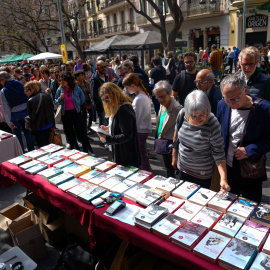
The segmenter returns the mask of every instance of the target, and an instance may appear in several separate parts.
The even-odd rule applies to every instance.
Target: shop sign
[[[259,14],[251,16],[247,18],[246,19],[246,28],[264,27],[268,26],[268,16]]]

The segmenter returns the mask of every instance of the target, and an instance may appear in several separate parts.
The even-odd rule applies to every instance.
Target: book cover
[[[96,166],[97,166],[105,162],[105,159],[99,158],[94,158],[90,159],[86,162],[83,164],[88,167],[92,170],[96,168]]]
[[[212,231],[209,231],[205,237],[198,243],[194,249],[194,254],[199,256],[214,263],[215,263],[217,259],[220,254],[228,244],[229,243],[231,239],[230,238],[217,233]]]
[[[116,185],[110,190],[113,192],[119,193],[121,194],[131,188],[135,186],[136,185],[138,185],[134,182],[126,179]]]
[[[47,145],[40,148],[41,149],[47,152],[49,151],[47,150],[53,147],[56,146],[56,145],[52,143],[52,144]]]
[[[228,212],[231,213],[233,213],[240,216],[245,217],[243,218],[248,219],[249,217],[252,213],[256,207],[257,205],[257,203],[249,200],[242,197],[240,197],[228,208]]]
[[[101,175],[101,172],[94,170],[92,170],[80,176],[80,178],[88,181],[93,178],[99,175],[100,173]]]
[[[229,213],[225,213],[214,227],[213,230],[214,231],[225,235],[229,237],[235,237],[235,236],[239,230],[243,225],[245,221],[245,219],[239,216]]]
[[[50,183],[57,186],[70,180],[74,178],[72,175],[65,173],[63,173],[59,175],[48,180]]]
[[[185,200],[180,199],[172,196],[168,197],[165,201],[160,204],[160,206],[167,208],[169,213],[172,213],[176,211],[179,207],[185,203]]]
[[[63,173],[63,171],[57,168],[54,168],[52,167],[38,173],[44,180],[47,180]]]
[[[250,217],[250,220],[254,221],[263,225],[270,227],[270,204],[260,203],[257,208],[253,211]]]
[[[73,169],[69,170],[69,173],[75,176],[75,177],[79,177],[84,174],[90,171],[90,168],[86,166],[82,165],[78,166],[80,167],[72,168]]]
[[[257,254],[257,248],[253,245],[247,243],[243,241],[233,238],[221,254],[218,260],[218,264],[222,267],[226,268],[230,267],[234,269],[248,269]]]
[[[164,184],[167,179],[168,178],[158,175],[155,176],[149,180],[147,181],[147,185],[151,187],[155,188]]]
[[[45,161],[50,159],[51,158],[55,156],[54,152],[53,154],[49,154],[45,153],[47,154],[41,157],[37,158],[38,161],[44,164]]]
[[[81,159],[75,161],[76,164],[83,165],[88,162],[92,160],[92,159],[96,159],[96,158],[92,156],[89,156],[85,157]]]
[[[75,162],[76,161],[83,158],[88,156],[88,153],[83,152],[79,152],[69,157],[69,159]]]
[[[57,151],[58,155],[59,155],[65,158],[65,159],[68,158],[73,155],[79,153],[79,150],[73,149],[71,150],[67,149],[64,149],[60,150],[58,153]]]
[[[97,186],[93,186],[78,195],[79,199],[85,202],[89,203],[93,200],[97,198],[103,194],[107,192],[107,190],[101,187]]]
[[[88,182],[83,182],[79,184],[68,190],[67,189],[67,193],[68,193],[76,197],[80,194],[93,186],[93,184],[91,184]]]
[[[258,254],[251,266],[249,270],[269,270],[270,268],[270,255],[263,252],[262,252]]]
[[[23,154],[24,156],[29,157],[30,157],[32,160],[37,159],[43,156],[47,155],[47,152],[41,149],[37,150],[33,150],[27,153]]]
[[[172,214],[170,214],[155,224],[152,228],[153,233],[162,237],[168,240],[169,240],[172,234],[178,229],[186,223],[186,220]]]
[[[137,185],[136,185],[132,188],[128,190],[125,192],[124,193],[124,197],[129,199],[135,202],[136,202],[137,198],[140,197],[140,194],[144,194],[145,192],[151,188],[151,187],[148,186],[143,184],[139,184]]]
[[[40,164],[40,163],[30,168],[25,170],[26,173],[28,174],[35,175],[39,172],[48,168],[48,166],[43,164]]]
[[[26,170],[30,168],[39,164],[40,164],[40,162],[36,160],[32,160],[32,161],[22,164],[24,165],[19,166],[21,169]]]
[[[160,200],[162,201],[166,199],[165,198],[166,194],[163,192],[157,189],[152,187],[144,192],[141,192],[139,196],[136,198],[136,202],[146,207],[152,203],[157,203],[157,205]],[[160,199],[164,198],[163,199],[163,200]]]
[[[268,234],[268,237],[264,245],[263,244],[263,248],[262,251],[270,255],[270,237]]]
[[[50,167],[57,163],[62,162],[60,161],[64,161],[64,157],[63,157],[56,155],[44,161],[44,164],[48,165],[48,167]]]
[[[210,230],[220,218],[222,214],[222,212],[217,210],[206,207],[204,207],[191,221],[195,223],[198,223],[206,227]]]
[[[47,149],[46,152],[52,154],[50,153],[54,153],[63,149],[64,147],[63,146],[55,145],[54,146]]]
[[[192,196],[195,192],[199,190],[200,187],[201,186],[196,184],[186,181],[185,182],[172,192],[172,195],[176,197],[178,197],[182,199],[187,199]]]
[[[99,174],[94,177],[90,179],[89,178],[89,182],[93,184],[98,185],[100,184],[112,176],[106,173],[102,173],[98,171],[96,172],[99,172]]]
[[[66,192],[70,189],[82,183],[82,181],[76,178],[74,178],[66,182],[64,182],[64,183],[57,186],[57,187],[65,192]]]
[[[60,169],[62,169],[70,165],[75,164],[71,161],[69,160],[65,160],[63,161],[53,165],[53,167]]]
[[[146,171],[142,170],[141,170],[137,172],[128,177],[127,179],[133,181],[137,183],[143,183],[148,180],[152,178],[153,176],[154,178],[154,174],[151,172]]]
[[[102,172],[106,172],[117,166],[117,164],[113,162],[109,161],[105,161],[105,162],[96,166],[95,169]]]
[[[255,246],[259,249],[260,248],[263,241],[266,237],[269,232],[269,227],[264,226],[255,222],[248,220],[245,223],[236,235],[235,238],[236,238],[243,241],[253,245]]]
[[[28,162],[32,161],[32,159],[28,157],[23,156],[20,156],[16,157],[7,161],[12,164],[14,165],[19,166],[20,166]]]
[[[80,165],[73,163],[63,168],[62,169],[64,173],[68,173],[73,170],[79,167]]]
[[[187,219],[189,222],[203,207],[203,206],[192,203],[188,201],[185,201],[185,202],[179,209],[174,212],[174,214],[180,217]]]
[[[208,231],[207,228],[199,224],[191,222],[187,222],[187,223],[173,234],[171,239],[173,243],[179,244],[187,249],[191,251],[195,245],[206,233]]]
[[[139,169],[133,166],[125,166],[119,165],[116,167],[118,170],[115,175],[123,178],[126,178],[137,172]]]
[[[238,196],[229,192],[222,194],[222,191],[220,191],[209,201],[208,206],[209,207],[214,208],[223,212],[224,214],[227,210],[237,198]]]
[[[209,189],[203,188],[201,188],[187,200],[191,201],[190,202],[198,204],[204,206],[206,206],[209,201],[216,195],[216,192],[213,191]]]
[[[111,177],[99,184],[99,186],[100,186],[106,189],[111,191],[112,188],[116,185],[122,182],[123,180],[124,179],[118,176],[113,176]]]

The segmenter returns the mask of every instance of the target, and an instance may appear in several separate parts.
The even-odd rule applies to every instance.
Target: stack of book
[[[229,192],[222,194],[222,191],[219,191],[209,202],[207,206],[220,211],[224,213],[226,213],[228,209],[237,198],[238,196]]]
[[[171,196],[169,197],[165,200],[165,201],[160,204],[160,206],[167,208],[169,213],[173,213],[181,206],[185,203],[185,201],[181,199]]]
[[[251,266],[249,270],[259,270],[270,269],[270,258],[269,254],[267,254],[263,252],[262,252],[260,253],[259,253],[254,261]]]
[[[200,205],[195,204],[188,201],[185,201],[185,202],[178,210],[174,212],[174,214],[180,217],[188,220],[189,221],[200,211],[203,207]]]
[[[32,159],[28,157],[23,156],[20,156],[16,157],[10,160],[8,160],[8,162],[16,166],[20,166],[28,162],[32,161]]]
[[[144,184],[139,184],[135,186],[124,193],[124,197],[134,202],[136,202],[137,198],[142,194],[149,190],[150,189],[152,188]]]
[[[224,214],[215,226],[214,225],[213,231],[219,233],[228,237],[234,237],[243,225],[246,220],[245,219],[241,217],[230,213],[225,213],[227,214]]]
[[[185,182],[172,192],[172,195],[179,198],[186,200],[188,199],[196,192],[200,189],[200,186],[196,184],[187,181]]]
[[[140,192],[140,193],[136,200],[137,203],[146,207],[153,203],[159,204],[163,201],[169,196],[168,193],[164,193],[163,191],[153,188],[148,188],[150,189]],[[137,186],[133,187],[136,188]],[[134,189],[129,189],[132,190]]]
[[[48,166],[40,163],[32,167],[25,170],[25,173],[33,175],[35,175],[39,172],[44,170],[48,168]]]
[[[263,247],[262,251],[270,255],[270,237],[269,235]]]
[[[255,246],[242,241],[235,238],[233,238],[225,249],[220,255],[218,260],[218,264],[222,267],[226,269],[240,269],[238,270],[248,269],[255,258],[257,254],[257,249]]]
[[[65,192],[66,192],[70,189],[82,183],[82,181],[76,178],[74,178],[64,183],[57,186],[57,187]]]
[[[58,154],[59,155],[65,158],[66,159],[72,156],[73,155],[78,153],[79,151],[75,149],[70,150],[68,149],[63,149],[59,151]]]
[[[199,243],[194,249],[193,253],[198,256],[213,263],[216,263],[219,256],[226,246],[227,246],[231,239],[227,237],[209,230],[207,234]]]
[[[137,172],[128,177],[127,179],[135,182],[139,184],[140,183],[144,183],[146,182],[153,177],[154,177],[154,174],[150,172],[142,170],[141,170]]]
[[[75,161],[76,164],[83,165],[88,162],[94,159],[97,159],[95,157],[91,156],[87,156],[85,157]]]
[[[54,144],[51,144],[44,146],[39,149],[46,151],[48,154],[48,150],[53,147],[57,145]]]
[[[93,184],[98,185],[99,185],[103,182],[111,177],[111,175],[107,173],[102,173],[98,171],[96,171],[100,173],[98,174],[94,177],[89,179],[88,181]]]
[[[0,130],[0,141],[7,139],[11,137],[12,137],[14,136],[10,133]]]
[[[88,189],[78,195],[78,198],[82,201],[89,204],[91,203],[91,201],[99,197],[107,192],[106,189],[103,188],[98,186],[93,185]]]
[[[135,226],[136,226],[150,232],[152,227],[160,220],[166,216],[167,216],[168,210],[165,208],[155,204],[151,204],[145,209],[141,210],[139,214],[135,216]]]
[[[173,214],[170,214],[164,218],[157,223],[152,227],[152,232],[158,236],[165,239],[169,241],[172,235],[188,221]]]
[[[69,171],[70,174],[75,175],[73,176],[77,178],[84,174],[88,173],[90,170],[90,168],[84,165],[80,165],[80,166],[70,170]]]
[[[27,153],[23,154],[24,156],[29,157],[33,160],[36,159],[36,160],[41,157],[47,155],[47,152],[41,149],[37,150],[33,150]]]
[[[67,160],[65,160],[54,165],[53,167],[60,169],[62,169],[70,165],[75,164],[71,161],[66,159]]]
[[[250,217],[250,220],[256,222],[265,226],[266,226],[270,227],[270,205],[264,203],[260,203],[258,207],[254,210]]]
[[[105,159],[99,158],[92,158],[91,160],[91,158],[87,160],[88,161],[83,164],[84,165],[88,167],[92,170],[96,168],[96,166],[97,166],[105,162]]]
[[[119,165],[115,168],[117,168],[117,172],[114,174],[117,176],[124,178],[124,179],[127,178],[138,171],[139,169],[133,166],[125,166]]]
[[[204,236],[208,231],[207,228],[201,225],[191,222],[187,222],[185,225],[172,235],[171,241],[175,244],[180,246],[189,251],[192,251],[197,244]]]
[[[114,186],[110,189],[111,192],[115,192],[121,194],[121,196],[122,196],[124,192],[125,192],[136,185],[138,185],[134,182],[126,179],[124,180],[118,184]]]
[[[93,186],[95,185],[88,183],[90,182],[83,182],[67,190],[67,194],[68,193],[74,196],[75,197],[79,197],[77,196],[87,190]]]
[[[252,213],[255,209],[257,207],[257,203],[249,200],[242,197],[239,197],[229,208],[227,212],[230,213],[232,213],[240,216],[246,219],[250,219],[249,218],[252,214]]]
[[[80,167],[80,165],[73,163],[63,168],[62,169],[64,173],[72,174],[70,173],[76,169],[76,168]]]
[[[47,160],[48,160],[56,155],[55,153],[49,154],[45,153],[47,154],[41,157],[37,158],[38,161],[44,164],[46,163],[43,163]]]
[[[63,146],[55,145],[51,146],[53,147],[48,147],[46,151],[46,147],[44,150],[44,147],[40,148],[50,154],[53,153],[54,153],[63,149],[65,148]]]
[[[39,164],[42,164],[40,162],[36,160],[32,160],[32,161],[25,163],[24,164],[19,166],[21,169],[26,170],[30,168]]]
[[[113,176],[111,177],[99,184],[99,186],[103,187],[104,188],[109,191],[111,191],[112,188],[123,181],[123,178],[118,176]]]
[[[91,179],[99,175],[100,173],[101,175],[101,172],[94,170],[92,170],[80,176],[81,179],[89,181]]]
[[[53,167],[52,166],[65,160],[64,157],[58,156],[60,155],[55,154],[55,155],[44,161],[43,163],[49,167]]]
[[[47,181],[52,178],[63,173],[64,172],[60,169],[56,168],[49,168],[45,170],[38,173],[43,179]]]
[[[235,238],[236,238],[243,241],[253,245],[256,246],[258,250],[262,247],[262,245],[267,238],[267,237],[269,233],[269,227],[264,226],[255,222],[248,220],[245,223],[236,235]]]
[[[212,229],[222,216],[222,212],[211,208],[205,207],[190,221],[197,223],[204,226],[210,230]]]
[[[52,178],[48,180],[49,182],[50,183],[56,186],[60,185],[74,178],[73,175],[67,174],[68,173],[63,173],[59,175]]]
[[[105,162],[100,164],[95,167],[95,169],[104,173],[108,171],[117,166],[117,164],[113,162],[109,161],[105,161]]]
[[[216,195],[216,192],[213,191],[205,188],[201,188],[187,200],[191,201],[190,202],[204,206],[206,206],[209,201]]]
[[[69,161],[70,160],[74,162],[78,161],[78,160],[88,156],[88,153],[83,152],[79,152],[69,157]]]

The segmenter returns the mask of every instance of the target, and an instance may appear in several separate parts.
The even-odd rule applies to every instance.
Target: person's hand
[[[222,191],[222,194],[219,195],[221,195],[231,190],[231,188],[228,184],[227,180],[223,179],[221,179],[220,182],[220,191]]]
[[[17,125],[16,127],[13,123],[10,127],[12,129],[18,128],[17,127]]]
[[[100,128],[105,131],[108,132],[109,131],[109,127],[107,126],[101,125]]]
[[[64,99],[65,94],[63,93],[61,93],[60,98],[59,96],[60,100]]]
[[[101,133],[97,132],[97,134],[99,137],[101,142],[105,143],[106,141],[106,135],[105,135]]]
[[[241,160],[247,158],[248,158],[248,156],[244,147],[239,147],[235,149],[234,152],[235,157],[237,160]]]

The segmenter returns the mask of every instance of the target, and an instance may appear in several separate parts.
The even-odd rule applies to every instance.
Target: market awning
[[[25,59],[27,59],[34,56],[33,54],[25,53],[23,53],[23,54],[19,56],[15,59],[12,59],[16,61],[12,61],[15,62],[20,62],[24,60]]]
[[[49,59],[58,59],[62,58],[62,55],[60,54],[56,54],[48,52],[44,52],[46,53],[41,53],[32,57],[28,58],[29,61],[31,61],[44,60]]]
[[[12,55],[0,61],[0,63],[9,63],[13,61],[14,59],[18,58],[19,55],[15,54]]]

